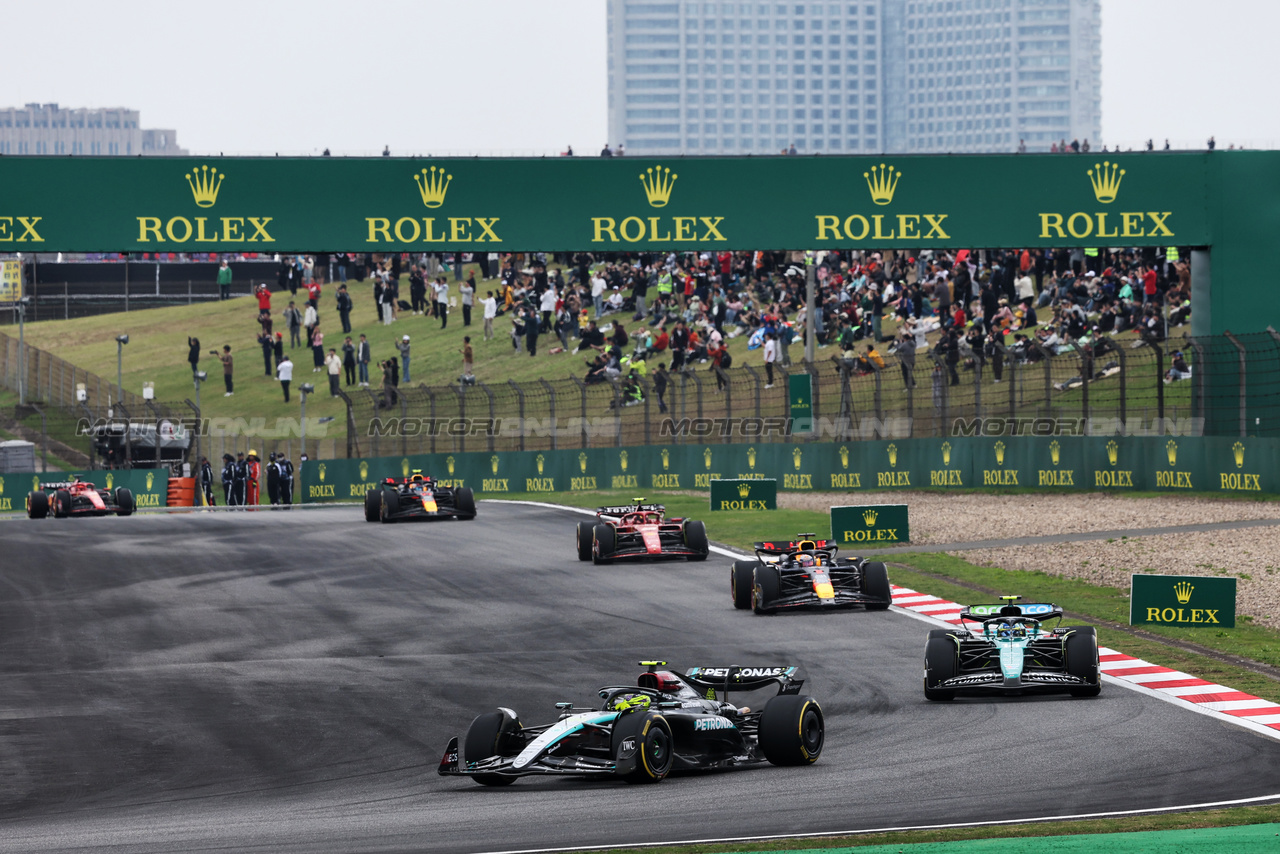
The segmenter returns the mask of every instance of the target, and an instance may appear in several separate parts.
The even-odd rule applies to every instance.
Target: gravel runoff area
[[[898,493],[779,493],[778,507],[824,511],[834,504],[909,504],[912,543],[939,544],[1114,530],[1150,528],[1280,517],[1280,503],[1185,497],[1131,498],[1110,494],[1056,495],[1025,495]],[[1237,578],[1238,613],[1252,616],[1257,623],[1280,629],[1280,526],[1236,529],[974,550],[953,553],[970,563],[1019,570],[1036,570],[1127,590],[1133,571],[1159,574],[1232,575]]]

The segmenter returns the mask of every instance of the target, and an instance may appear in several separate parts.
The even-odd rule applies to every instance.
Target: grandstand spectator
[[[201,355],[199,339],[188,335],[187,345],[189,349],[188,356],[188,362],[190,363],[193,375],[198,372],[198,363]]]
[[[313,354],[313,372],[321,372],[324,367],[323,334],[318,323],[311,330],[310,342]]]
[[[270,312],[271,306],[271,295],[266,283],[260,283],[255,290],[259,312]]]
[[[324,362],[328,377],[331,397],[337,397],[340,391],[339,387],[342,368],[342,360],[337,354],[335,348],[330,348]]]
[[[463,326],[468,328],[471,324],[471,315],[476,289],[476,284],[473,272],[459,287],[460,301],[463,317]]]
[[[483,334],[484,340],[490,340],[494,337],[493,328],[493,321],[497,315],[497,303],[493,291],[489,290],[485,299],[481,301],[483,308]]]
[[[229,397],[233,395],[233,359],[230,345],[224,345],[222,355],[215,351],[210,351],[212,355],[218,356],[223,366],[225,391],[224,396]]]
[[[344,284],[339,286],[336,298],[336,305],[340,317],[343,333],[351,333],[350,314],[353,308],[353,303],[347,289],[347,286]]]
[[[292,378],[293,363],[286,353],[276,370],[276,374],[281,384],[285,403],[290,402],[290,386]]]
[[[232,282],[232,271],[225,259],[223,259],[220,264],[217,274],[217,283],[219,290],[219,296],[220,300],[226,300],[230,298],[230,293]]]
[[[294,302],[290,300],[289,305],[284,314],[285,321],[290,333],[290,348],[301,345],[302,314],[296,307]]]
[[[261,347],[264,361],[264,375],[268,378],[272,378],[274,374],[272,362],[272,358],[274,349],[274,340],[272,336],[264,331],[260,333],[257,340]]]

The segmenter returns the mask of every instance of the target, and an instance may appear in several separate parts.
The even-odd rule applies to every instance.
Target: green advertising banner
[[[788,377],[789,411],[793,433],[800,434],[809,434],[813,430],[812,377],[806,372],[793,372]]]
[[[715,479],[710,482],[710,510],[715,511],[738,510],[777,510],[777,481],[773,479]]]
[[[831,537],[842,548],[855,545],[905,543],[910,541],[908,507],[904,504],[888,505],[852,505],[831,507]]]
[[[1153,624],[1192,627],[1234,628],[1236,607],[1236,577],[1177,576],[1141,574],[1134,573],[1131,584],[1131,625]]]

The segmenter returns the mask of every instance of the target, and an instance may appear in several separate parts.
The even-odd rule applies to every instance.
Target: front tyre
[[[863,562],[863,591],[865,595],[874,597],[879,601],[869,602],[865,606],[867,610],[887,610],[891,603],[891,590],[886,565],[882,562]]]
[[[594,523],[587,521],[580,521],[576,526],[575,543],[579,561],[588,561],[592,559],[592,553],[593,533]]]
[[[394,521],[396,516],[400,510],[399,494],[393,490],[382,490],[382,498],[380,506],[380,518],[382,523],[390,523]]]
[[[124,517],[132,515],[135,509],[135,500],[131,491],[128,488],[120,487],[115,490],[114,500],[117,507],[117,516]]]
[[[474,519],[476,515],[476,505],[472,488],[462,487],[456,490],[455,495],[456,506],[460,514],[469,519]]]
[[[777,695],[767,702],[759,722],[759,745],[767,760],[773,765],[792,766],[812,764],[818,759],[822,750],[825,734],[824,718],[818,703],[812,697],[795,695]]]
[[[616,549],[616,530],[608,524],[601,523],[594,526],[593,531],[593,539],[592,560],[595,565],[601,565],[607,563],[610,557]]]
[[[382,489],[367,489],[364,501],[364,513],[365,521],[370,523],[379,522],[382,502]]]
[[[759,563],[754,560],[740,560],[734,562],[731,568],[731,593],[733,604],[736,609],[744,610],[752,607],[754,582],[753,578],[754,572]]]
[[[72,504],[72,498],[70,492],[66,490],[57,490],[54,495],[54,514],[56,518],[65,518],[69,516]]]
[[[49,495],[42,491],[31,491],[27,497],[27,510],[29,518],[36,519],[48,517],[49,507]]]
[[[1090,684],[1070,688],[1070,694],[1075,697],[1090,697],[1099,696],[1101,689],[1101,676],[1096,627],[1071,627],[1072,633],[1066,638],[1064,655],[1067,674],[1085,679]]]
[[[476,716],[465,737],[462,762],[475,762],[495,756],[510,757],[518,755],[525,742],[522,726],[518,718],[513,719],[501,710]],[[489,786],[505,786],[514,782],[517,777],[500,774],[478,774],[471,777],[479,784]]]
[[[674,763],[674,744],[669,724],[663,716],[653,711],[625,713],[615,722],[612,734],[613,756],[623,780],[633,783],[657,783],[666,777]]]
[[[761,563],[757,563],[753,572],[753,596],[752,605],[754,612],[759,615],[773,614],[777,611],[774,603],[781,597],[781,582],[779,570],[774,566]]]
[[[930,630],[925,653],[924,688],[925,697],[932,701],[952,701],[956,694],[955,689],[946,689],[935,687],[941,683],[958,675],[958,646],[945,629]]]
[[[688,556],[688,561],[702,561],[706,559],[709,553],[709,544],[704,523],[697,520],[687,520],[683,527],[683,534],[685,545],[693,554]]]

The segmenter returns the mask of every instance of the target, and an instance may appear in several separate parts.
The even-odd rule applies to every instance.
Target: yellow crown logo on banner
[[[202,208],[213,207],[216,203],[220,187],[225,177],[225,173],[219,174],[215,168],[204,165],[198,169],[194,169],[185,176],[193,195],[196,205]]]
[[[895,172],[892,165],[887,166],[882,163],[877,167],[873,166],[864,176],[870,191],[873,202],[878,205],[887,205],[891,203],[899,180],[901,176],[901,171]]]
[[[668,470],[669,467],[670,453],[668,449],[664,448],[661,451],[661,456],[663,471]]]
[[[878,512],[872,509],[868,509],[863,512],[862,516],[867,526],[874,526],[878,517]]]
[[[1100,203],[1108,204],[1114,201],[1117,196],[1125,171],[1119,168],[1118,164],[1112,164],[1108,161],[1104,161],[1101,165],[1095,164],[1094,169],[1087,170],[1096,198]]]
[[[750,484],[745,482],[738,485],[737,490],[740,497],[744,499],[748,497],[750,493]]]
[[[1110,440],[1105,447],[1110,465],[1115,466],[1118,461],[1118,445],[1114,440]]]
[[[1188,603],[1194,590],[1194,586],[1188,582],[1184,581],[1174,584],[1174,592],[1179,603],[1184,605]]]
[[[0,495],[3,495],[4,489],[4,478],[0,476]]]
[[[1243,467],[1245,447],[1241,442],[1236,442],[1232,447],[1236,468],[1240,468]]]
[[[535,460],[537,472],[540,477],[544,471],[545,458],[543,454],[538,454]]]
[[[798,470],[800,469],[802,461],[802,452],[799,447],[794,448],[792,453],[794,468]]]
[[[658,208],[663,207],[669,202],[673,187],[678,175],[672,173],[669,168],[658,166],[647,168],[645,172],[638,176],[644,188],[648,202],[652,207]]]
[[[1177,452],[1177,443],[1171,439],[1166,444],[1166,451],[1169,464],[1172,467],[1176,466]]]
[[[628,452],[624,450],[620,452],[619,457],[621,470],[626,473],[628,466]]]
[[[448,475],[451,477],[455,474],[455,459],[452,455],[446,458],[446,467]]]
[[[496,475],[499,469],[500,459],[499,455],[491,455],[490,462],[491,474]],[[450,475],[453,471],[453,459],[451,456],[448,460]]]
[[[748,464],[750,469],[754,470],[756,461],[757,454],[756,450],[753,446],[748,448],[747,453]]]
[[[367,481],[369,469],[369,465],[367,461],[362,460],[359,464],[359,473],[361,481]]]
[[[106,488],[109,490],[113,488],[114,476],[112,472],[108,472],[106,475]]]
[[[847,469],[850,456],[849,450],[846,446],[841,446],[838,451],[841,462],[842,468]]]
[[[1059,442],[1056,439],[1051,442],[1049,446],[1052,464],[1056,466],[1060,464],[1060,455],[1061,447]]]
[[[32,483],[32,491],[40,491],[40,482],[38,474],[37,476],[33,476]]]
[[[326,466],[324,463],[320,463],[318,467],[318,476],[320,481],[324,483],[326,476]]]
[[[998,465],[1003,466],[1006,447],[1002,441],[997,441],[994,446],[995,457]]]
[[[949,442],[945,442],[941,445],[941,449],[943,456],[944,467],[950,466],[950,462],[952,447]]]
[[[704,461],[706,469],[710,469],[712,462],[712,450],[709,448],[705,448],[703,454]]]
[[[581,473],[585,474],[587,468],[588,456],[583,450],[578,456],[578,460]]]
[[[452,176],[446,173],[445,168],[432,166],[429,171],[426,167],[421,170],[421,174],[414,174],[413,179],[419,190],[423,204],[429,208],[439,208],[443,205]]]
[[[151,491],[153,487],[156,473],[149,471],[146,476],[145,482],[146,490]]]
[[[891,443],[886,448],[888,455],[889,463],[891,467],[896,467],[897,457],[897,449],[896,445]]]
[[[410,473],[410,463],[407,457],[402,459],[402,465],[401,463],[402,472],[402,476],[407,478]]]

